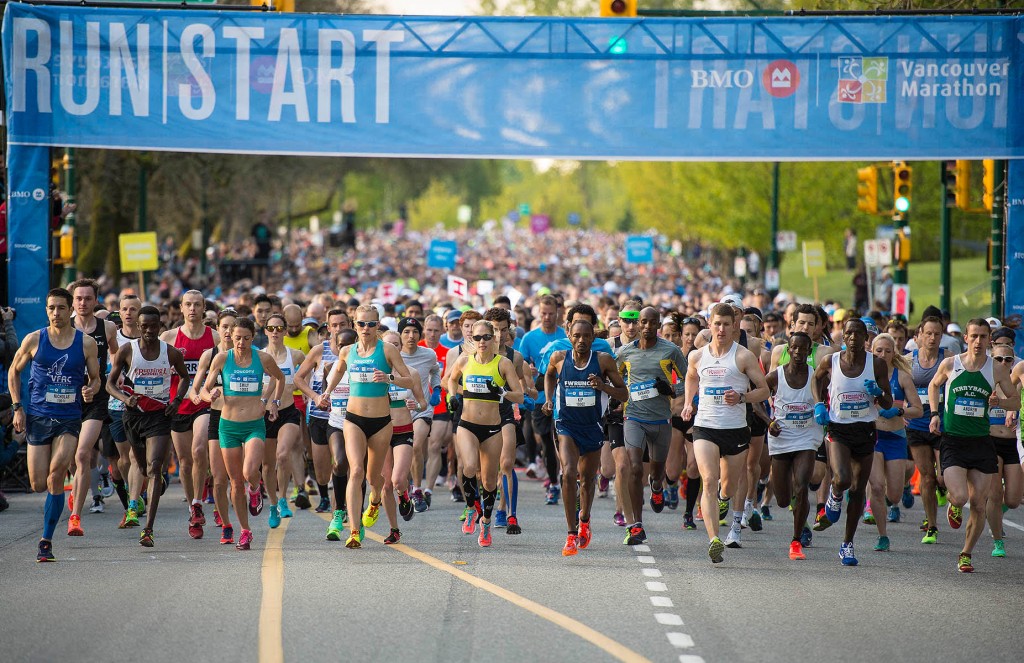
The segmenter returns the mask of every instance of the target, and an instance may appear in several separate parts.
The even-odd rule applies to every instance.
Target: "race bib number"
[[[289,383],[289,377],[293,374],[293,370],[291,367],[281,368],[281,369],[285,379],[285,383]],[[265,374],[263,378],[263,385],[265,386],[269,385],[272,378],[269,374]]]
[[[344,414],[347,408],[348,397],[338,398],[332,397],[330,402],[331,404],[331,409]]]
[[[717,405],[725,405],[725,393],[730,390],[730,387],[705,387],[700,397],[704,398],[706,403]]]
[[[861,419],[867,416],[869,405],[866,394],[859,392],[848,392],[839,395],[839,407],[837,417],[843,420]]]
[[[784,423],[786,428],[803,429],[809,428],[813,422],[813,414],[810,410],[806,412],[790,412],[785,415]]]
[[[918,387],[917,392],[921,401],[923,406],[927,407],[930,406],[930,400],[928,391],[928,387]]]
[[[357,383],[369,383],[373,381],[374,369],[373,365],[357,365],[350,366],[348,371],[350,382]]]
[[[164,380],[159,377],[150,377],[152,378],[139,377],[134,382],[134,390],[137,394],[149,397],[159,396],[163,390],[164,384]]]
[[[591,388],[570,388],[565,390],[565,403],[567,407],[594,407],[596,404],[596,391]]]
[[[239,375],[235,374],[229,380],[229,389],[237,393],[259,393],[262,381],[253,375]]]
[[[655,387],[655,380],[641,382],[629,384],[630,400],[637,401],[651,399],[659,395]]]
[[[464,385],[464,390],[470,393],[479,394],[486,394],[490,392],[490,376],[474,375],[466,375]]]
[[[45,399],[46,403],[61,404],[71,404],[76,402],[77,390],[72,387],[59,385],[49,385],[46,390]]]
[[[199,360],[187,360],[183,363],[185,363],[186,370],[190,378],[194,378],[198,370]]]
[[[996,426],[1006,426],[1006,410],[1002,408],[992,408],[989,410],[990,424]]]
[[[968,417],[984,417],[986,405],[985,401],[981,399],[962,397],[957,397],[954,401],[954,415]]]

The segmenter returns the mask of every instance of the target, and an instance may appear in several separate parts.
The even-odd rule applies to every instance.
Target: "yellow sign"
[[[140,233],[126,233],[119,235],[120,262],[122,272],[132,272],[153,271],[159,268],[156,232],[142,232]]]
[[[815,278],[825,276],[827,270],[826,266],[824,241],[819,240],[805,241],[802,243],[803,251],[803,266],[805,278]]]

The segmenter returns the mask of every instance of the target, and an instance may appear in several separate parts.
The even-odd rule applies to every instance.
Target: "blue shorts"
[[[907,460],[908,442],[904,429],[898,432],[877,430],[877,441],[875,447],[875,452],[882,454],[884,461],[903,460]]]
[[[590,426],[572,426],[560,421],[555,421],[555,428],[557,435],[570,437],[575,443],[578,448],[581,455],[583,455],[600,450],[604,442],[604,431],[599,421]]]
[[[56,419],[44,416],[28,415],[27,436],[27,444],[34,446],[41,446],[50,445],[58,437],[64,434],[69,434],[77,438],[79,437],[83,421],[79,418],[73,419]]]
[[[124,428],[123,421],[124,410],[110,410],[110,416],[109,431],[112,438],[115,443],[124,443],[128,441],[127,434]]]

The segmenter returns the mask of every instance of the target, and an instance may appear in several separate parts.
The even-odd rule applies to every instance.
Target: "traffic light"
[[[995,181],[995,160],[983,160],[983,206],[987,211],[991,212],[993,208]]]
[[[909,227],[906,227],[897,231],[894,244],[894,258],[900,269],[905,269],[910,262],[911,254],[911,243]]]
[[[857,174],[858,181],[857,188],[858,198],[857,209],[868,214],[877,214],[878,210],[878,174],[876,166],[870,166],[858,169]]]
[[[903,162],[893,162],[894,190],[894,206],[896,211],[902,213],[909,211],[911,203],[912,189],[912,168]]]
[[[295,12],[295,0],[250,0],[250,5],[258,7],[266,5],[268,6],[273,5],[273,9],[280,12]]]
[[[625,18],[633,18],[637,17],[637,0],[600,0],[600,11],[599,15],[602,17]]]
[[[957,160],[955,163],[955,202],[957,207],[965,211],[970,210],[970,192],[971,172],[970,161],[964,160]]]

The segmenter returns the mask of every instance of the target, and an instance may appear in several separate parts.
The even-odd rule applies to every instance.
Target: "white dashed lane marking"
[[[649,580],[644,582],[646,589],[653,594],[648,598],[654,608],[673,608],[674,604],[671,598],[660,594],[669,590],[665,582]],[[636,555],[637,562],[642,565],[641,570],[642,575],[647,578],[662,578],[662,572],[653,566],[656,562],[654,555]],[[689,649],[695,646],[693,638],[688,634],[671,630],[666,635],[671,645],[680,649]],[[659,624],[667,626],[682,626],[684,622],[680,615],[668,612],[655,612],[654,617]],[[680,655],[679,659],[680,663],[706,663],[702,657],[694,655]],[[635,553],[647,553],[651,552],[649,545],[635,545],[631,547]]]

